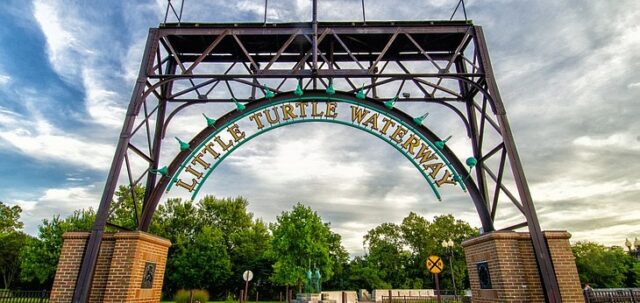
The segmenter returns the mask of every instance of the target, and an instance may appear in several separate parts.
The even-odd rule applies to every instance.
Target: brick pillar
[[[139,302],[143,303],[160,302],[161,292],[168,249],[170,245],[170,241],[142,232],[120,232],[113,234],[105,234],[102,241],[94,274],[89,301],[93,303],[108,302]],[[78,232],[65,233],[63,237],[64,241],[50,299],[50,303],[70,303],[72,297],[82,258],[89,235],[88,233]],[[147,264],[155,265],[155,270],[150,288],[142,288],[143,275]]]
[[[106,291],[103,302],[136,302],[145,303],[160,302],[162,286],[168,250],[171,244],[168,240],[157,237],[141,232],[121,232],[115,234],[115,245],[107,285]],[[143,279],[144,269],[147,263],[155,264],[155,272],[152,287],[144,289],[141,287]]]
[[[109,233],[103,235],[95,270],[90,293],[89,302],[94,303],[103,302],[104,295],[106,290],[108,278],[112,260],[115,244],[115,238],[113,233]]]
[[[64,302],[71,302],[83,255],[89,234],[82,232],[68,232],[63,235],[63,243],[51,293],[49,302],[53,303]]]
[[[584,302],[584,296],[582,291],[574,256],[568,239],[572,236],[567,231],[549,231],[544,233],[550,248],[550,252],[560,287],[560,291],[563,302]],[[557,274],[559,273],[564,273],[561,275]]]
[[[486,234],[463,242],[472,291],[472,302],[486,303],[501,302],[545,302],[543,290],[529,233],[505,231],[499,231]],[[583,302],[577,270],[569,242],[570,234],[565,231],[544,232],[550,251],[551,257],[560,286],[561,297],[563,302]],[[478,268],[478,264],[487,262],[491,284],[491,289],[481,289]]]

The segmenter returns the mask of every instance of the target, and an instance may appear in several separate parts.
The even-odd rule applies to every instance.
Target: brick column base
[[[465,253],[472,293],[472,299],[473,303],[506,302],[545,302],[544,294],[529,232],[499,231],[485,234],[462,243]],[[550,252],[560,290],[562,302],[584,302],[575,261],[569,242],[570,234],[565,231],[549,231],[544,233]],[[488,275],[491,285],[491,289],[481,289],[479,267],[488,267]]]
[[[160,302],[164,274],[168,250],[171,244],[168,240],[142,232],[122,232],[105,234],[100,247],[97,264],[94,274],[89,301],[93,303],[104,302],[129,302],[152,303]],[[63,244],[50,298],[49,303],[71,303],[76,282],[89,234],[84,232],[68,232],[63,235]],[[145,273],[152,278],[152,282],[143,284],[143,277]]]

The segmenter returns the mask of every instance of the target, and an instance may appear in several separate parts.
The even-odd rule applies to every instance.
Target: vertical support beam
[[[115,190],[127,149],[131,133],[135,122],[135,118],[139,109],[140,99],[146,85],[147,76],[150,72],[153,66],[153,58],[157,48],[159,35],[158,29],[151,28],[149,32],[139,73],[127,111],[123,127],[107,179],[94,224],[91,231],[76,284],[72,301],[74,303],[86,303],[89,299],[89,293],[100,246],[109,213],[110,206]]]
[[[317,31],[318,31],[317,9],[317,0],[313,0],[313,11],[312,15],[313,21],[312,19],[313,35],[312,51],[313,63],[313,73],[317,72],[318,67],[317,63],[318,59],[318,50],[317,39],[318,35]]]
[[[477,117],[473,103],[473,96],[469,95],[469,88],[467,83],[463,81],[459,81],[462,95],[466,100],[465,101],[467,111],[467,115],[469,119],[469,129],[471,133],[469,135],[472,142],[472,150],[474,157],[480,161],[482,155],[481,136],[483,136],[482,131],[478,132],[478,124]],[[475,168],[477,183],[480,194],[487,208],[490,207],[489,202],[486,177],[482,168],[482,163],[478,163]],[[459,56],[455,61],[455,65],[457,73],[467,73],[466,69],[462,60],[462,56]]]
[[[543,286],[547,302],[551,303],[562,302],[560,295],[560,291],[559,286],[550,255],[547,243],[541,230],[524,173],[510,128],[504,107],[496,84],[487,50],[483,33],[481,27],[474,26],[476,44],[482,69],[485,75],[489,92],[495,104],[496,110],[496,114],[514,178],[524,210],[524,214],[527,220],[536,259],[540,272]]]
[[[156,122],[153,141],[151,156],[152,161],[149,166],[149,169],[157,169],[159,165],[158,161],[160,154],[164,129],[165,118],[167,99],[172,93],[173,81],[161,85],[161,93],[156,118]],[[145,194],[142,209],[144,211],[146,202],[155,188],[156,178],[155,174],[148,172],[147,180],[145,188]],[[166,67],[165,74],[171,74],[175,73],[176,67],[175,61],[169,60]],[[138,230],[140,230],[140,222],[138,222]]]

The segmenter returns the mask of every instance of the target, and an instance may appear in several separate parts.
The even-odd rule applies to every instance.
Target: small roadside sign
[[[252,280],[253,276],[253,275],[252,271],[248,270],[247,270],[243,273],[243,277],[244,281],[248,281],[247,282]]]
[[[441,273],[444,267],[444,264],[442,260],[439,256],[431,255],[433,256],[429,256],[426,262],[426,266],[428,270],[432,273],[436,274]]]

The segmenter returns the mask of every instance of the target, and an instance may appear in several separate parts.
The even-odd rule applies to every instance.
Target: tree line
[[[278,298],[278,294],[290,288],[302,292],[307,270],[320,271],[323,290],[344,290],[394,288],[434,288],[433,276],[426,271],[425,260],[430,255],[444,256],[444,248],[439,244],[444,240],[452,239],[454,244],[451,269],[447,261],[439,282],[442,289],[464,289],[470,287],[461,242],[478,235],[479,231],[468,224],[449,215],[436,216],[431,221],[413,212],[409,213],[399,224],[384,223],[368,231],[363,239],[366,254],[350,258],[341,241],[341,236],[331,230],[331,226],[309,207],[299,203],[277,216],[276,221],[268,224],[248,211],[249,202],[243,198],[219,198],[207,196],[197,202],[179,199],[170,199],[158,207],[150,228],[150,233],[169,239],[172,243],[169,253],[163,289],[165,296],[170,297],[180,289],[206,289],[216,300],[237,296],[243,285],[241,274],[248,269],[253,271],[252,292],[259,291],[261,298]],[[23,233],[20,219],[21,209],[17,206],[8,206],[0,202],[0,268],[3,288],[47,289],[51,287],[62,244],[62,233],[69,231],[89,231],[95,219],[95,211],[91,209],[78,210],[66,218],[56,216],[42,221],[36,238]],[[621,248],[608,248],[595,243],[579,242],[573,246],[581,281],[590,283],[592,287],[625,287],[640,286],[640,262],[627,255]],[[123,228],[135,229],[139,207],[133,204],[132,194],[142,197],[145,189],[138,187],[133,190],[121,186],[116,193],[114,202],[115,208],[109,221]]]

